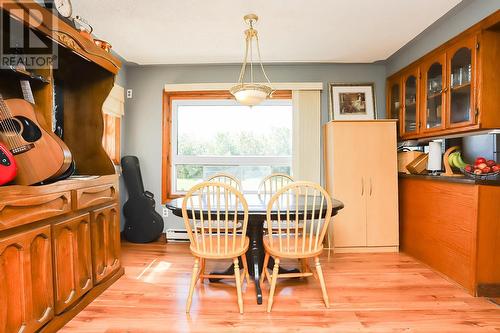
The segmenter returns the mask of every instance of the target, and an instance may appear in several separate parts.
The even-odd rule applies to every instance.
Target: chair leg
[[[202,284],[204,281],[203,274],[204,276],[205,270],[205,260],[203,257],[201,260],[200,267],[201,265],[200,270],[199,279]]]
[[[249,274],[247,261],[246,256],[244,253],[241,257],[244,269],[244,277],[246,278],[247,284],[250,284],[250,278]],[[243,280],[242,282],[244,282]]]
[[[265,255],[263,266],[262,273],[260,278],[260,282],[261,284],[263,283],[266,276],[267,271],[267,267],[269,260],[270,255],[268,254],[270,253],[266,252]]]
[[[241,286],[240,273],[239,267],[238,258],[234,258],[233,260],[234,266],[234,271],[236,283],[238,302],[239,311],[242,315],[243,313],[243,303]]]
[[[280,260],[279,258],[275,258],[275,263],[273,269],[273,273],[271,279],[271,286],[269,295],[267,308],[267,312],[271,312],[272,305],[273,303],[273,299],[277,281],[279,268],[279,264]]]
[[[329,308],[329,299],[323,274],[321,266],[319,259],[319,257],[316,257],[314,258],[316,269],[320,283],[322,291],[323,297],[325,304],[326,308]]]
[[[195,256],[195,259],[192,272],[192,276],[190,285],[188,298],[186,308],[186,313],[189,313],[192,301],[192,297],[196,283],[198,279],[199,269],[199,258]]]

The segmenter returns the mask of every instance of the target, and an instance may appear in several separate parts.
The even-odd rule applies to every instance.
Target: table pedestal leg
[[[249,274],[253,277],[255,285],[256,290],[257,304],[262,304],[262,292],[260,284],[260,274],[262,274],[264,256],[263,241],[262,239],[263,235],[263,223],[249,223],[247,229],[247,235],[250,241],[249,248],[247,252],[247,260],[249,264]]]

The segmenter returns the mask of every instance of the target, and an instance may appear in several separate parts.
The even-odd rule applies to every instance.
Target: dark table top
[[[249,221],[256,220],[263,220],[266,218],[267,210],[267,204],[269,200],[270,196],[259,196],[258,194],[250,193],[244,193],[244,197],[247,202],[248,206]],[[173,199],[170,203],[166,203],[166,207],[171,210],[174,215],[182,217],[182,206],[183,198]],[[332,199],[333,209],[332,216],[333,216],[344,207],[343,203],[335,199]],[[298,205],[298,210],[303,211],[305,207],[305,203],[301,200]],[[316,215],[320,209],[320,204],[318,199],[315,205]],[[308,210],[311,211],[313,206],[312,200],[309,200],[307,206]],[[272,217],[273,219],[277,218],[277,209],[275,208],[272,212]],[[281,217],[285,217],[287,212],[282,209],[280,212]],[[290,213],[292,214],[296,207],[290,204]],[[323,208],[323,212],[326,211],[326,201]],[[217,212],[213,209],[212,209],[212,215]]]

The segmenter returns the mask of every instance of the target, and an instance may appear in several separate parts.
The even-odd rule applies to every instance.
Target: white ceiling
[[[83,16],[93,25],[95,35],[110,42],[115,50],[128,61],[141,64],[241,63],[243,56],[243,30],[247,28],[242,18],[247,13],[255,13],[261,18],[256,26],[260,36],[262,56],[265,62],[351,62],[368,63],[387,58],[460,2],[460,0],[142,0],[73,0],[73,14]]]

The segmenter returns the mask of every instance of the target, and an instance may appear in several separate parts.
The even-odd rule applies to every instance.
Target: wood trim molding
[[[171,173],[172,167],[171,150],[172,108],[172,100],[190,100],[213,99],[229,100],[234,99],[233,95],[227,90],[216,90],[192,91],[188,90],[174,91],[163,90],[162,123],[162,204],[182,196],[171,193],[172,184]],[[278,90],[273,93],[273,99],[292,99],[292,90]],[[194,85],[169,85],[173,87],[186,86],[196,86]]]
[[[199,91],[223,91],[228,90],[237,83],[195,83],[193,84],[165,84],[164,90],[168,92],[176,92]],[[323,90],[323,82],[301,82],[279,83],[274,82],[269,85],[275,90]],[[267,84],[266,82],[261,84]]]

